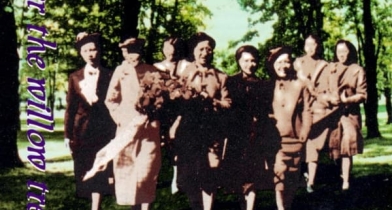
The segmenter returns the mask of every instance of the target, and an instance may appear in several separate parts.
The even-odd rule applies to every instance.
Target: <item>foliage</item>
[[[139,16],[140,20],[139,25],[140,35],[146,38],[147,42],[145,59],[147,63],[151,63],[164,59],[161,50],[164,39],[169,36],[172,35],[180,37],[186,40],[193,34],[204,27],[203,19],[212,16],[211,12],[197,0],[186,1],[184,0],[172,0],[168,1],[156,0],[144,0],[142,3],[142,9]]]
[[[68,74],[84,65],[74,46],[76,34],[83,31],[92,32],[99,32],[102,36],[102,64],[112,69],[121,62],[122,58],[118,44],[121,39],[122,6],[121,1],[113,1],[109,0],[101,1],[82,0],[76,1],[51,1],[45,2],[46,14],[41,17],[36,9],[28,9],[23,0],[16,0],[13,4],[17,21],[17,29],[19,45],[19,51],[21,52],[20,71],[20,79],[21,83],[20,90],[22,102],[28,98],[28,93],[25,91],[27,87],[27,77],[42,78],[46,78],[51,108],[55,100],[60,100],[66,91],[67,81]],[[210,11],[197,0],[188,1],[180,0],[163,1],[161,0],[141,0],[141,10],[139,16],[139,29],[141,37],[147,38],[146,55],[150,55],[145,58],[150,63],[162,59],[161,48],[164,39],[169,35],[174,34],[187,38],[192,34],[201,28],[204,24],[202,20],[211,15]],[[43,26],[50,32],[46,39],[57,44],[57,50],[52,50],[46,51],[44,55],[48,67],[43,71],[29,71],[29,68],[25,61],[28,32],[26,30],[26,24],[30,24]],[[58,96],[54,96],[56,92]]]
[[[366,125],[372,128],[369,133],[369,136],[379,136],[377,121],[377,88],[379,93],[384,90],[388,95],[391,87],[390,76],[391,69],[390,57],[391,31],[390,27],[392,14],[390,8],[391,2],[383,0],[366,0],[362,1],[342,0],[331,0],[327,1],[315,0],[310,1],[286,0],[278,1],[274,0],[264,1],[259,1],[237,0],[242,8],[254,14],[259,14],[258,18],[250,20],[250,25],[275,20],[273,37],[265,42],[260,44],[259,48],[262,53],[262,57],[266,56],[269,48],[272,46],[283,45],[288,45],[294,48],[294,55],[299,56],[302,51],[304,38],[311,33],[317,34],[323,42],[325,58],[332,61],[334,45],[338,39],[348,39],[358,46],[359,58],[359,65],[364,66],[367,73],[368,91],[368,100],[366,104]],[[248,39],[250,35],[254,35],[252,27],[243,39]]]
[[[260,1],[238,0],[238,2],[243,9],[253,14],[254,18],[249,20],[250,30],[246,33],[242,39],[232,42],[230,46],[233,46],[240,42],[250,40],[254,37],[258,36],[258,32],[251,28],[259,23],[265,23],[270,21],[274,21],[273,28],[273,37],[264,43],[259,43],[259,47],[261,58],[266,58],[269,52],[269,50],[277,46],[285,45],[293,47],[294,54],[298,56],[301,55],[304,43],[304,39],[311,33],[323,37],[327,35],[324,31],[323,26],[324,22],[323,21],[324,14],[322,8],[322,4],[320,0],[304,1],[293,0],[271,1]],[[261,76],[265,76],[267,72],[263,61],[260,66],[262,70],[260,74]]]

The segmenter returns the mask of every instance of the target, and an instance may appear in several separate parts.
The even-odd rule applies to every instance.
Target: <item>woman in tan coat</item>
[[[272,106],[274,119],[276,120],[276,127],[280,135],[281,141],[281,148],[276,155],[274,170],[275,174],[274,180],[275,184],[276,200],[277,206],[279,210],[291,208],[291,204],[298,186],[300,170],[299,169],[301,159],[303,155],[303,150],[304,144],[307,140],[311,125],[310,100],[310,94],[303,81],[298,79],[292,65],[291,49],[287,47],[279,47],[271,50],[267,60],[267,67],[270,72],[272,78],[271,83],[273,94]]]
[[[296,69],[298,78],[304,81],[307,85],[307,87],[313,98],[311,104],[313,126],[308,140],[306,144],[306,161],[308,165],[308,172],[304,174],[307,179],[307,190],[309,193],[313,192],[313,185],[316,174],[318,162],[319,152],[324,146],[331,127],[335,125],[334,120],[336,117],[336,108],[332,107],[326,99],[329,93],[329,86],[328,79],[330,72],[330,68],[327,68],[328,64],[325,60],[322,59],[322,43],[319,37],[311,33],[305,40],[304,49],[305,55],[296,59],[294,63],[294,68]]]
[[[159,131],[160,125],[156,116],[148,115],[145,122],[139,126],[136,134],[115,158],[113,162],[114,166],[115,184],[115,188],[117,203],[121,205],[133,205],[132,209],[149,209],[149,204],[154,201],[156,188],[157,179],[161,164],[160,137]],[[123,53],[125,60],[121,65],[116,68],[107,93],[106,104],[109,109],[111,115],[117,125],[117,129],[116,136],[126,135],[127,129],[130,129],[129,125],[133,120],[141,115],[147,115],[140,112],[136,109],[136,105],[139,101],[140,97],[140,81],[147,75],[157,70],[152,66],[141,62],[141,58],[145,41],[143,39],[131,38],[118,45],[123,49]]]
[[[318,76],[320,70],[316,71],[317,68],[321,68],[329,64],[324,60],[322,58],[322,43],[319,37],[311,33],[305,40],[304,47],[305,55],[302,56],[295,59],[294,64],[294,68],[297,72],[298,78],[306,82],[311,92],[314,87],[315,80]]]
[[[341,111],[338,124],[336,129],[332,131],[329,144],[330,154],[334,160],[341,159],[343,184],[342,185],[342,190],[349,190],[349,176],[352,165],[352,156],[363,153],[363,138],[361,132],[361,121],[360,104],[366,101],[367,95],[367,88],[366,77],[364,69],[357,64],[357,50],[351,42],[344,40],[339,40],[335,46],[334,62],[336,63],[336,69],[331,73],[330,84],[331,84],[330,88],[335,94],[336,101],[335,103],[340,107]]]

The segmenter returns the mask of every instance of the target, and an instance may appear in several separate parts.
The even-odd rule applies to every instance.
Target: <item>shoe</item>
[[[349,182],[343,182],[342,189],[344,191],[350,190],[349,189]]]
[[[314,191],[313,186],[311,185],[307,185],[306,189],[308,193],[313,193]]]

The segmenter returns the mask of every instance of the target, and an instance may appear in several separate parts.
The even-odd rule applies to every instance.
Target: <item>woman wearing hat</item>
[[[142,115],[147,115],[147,120],[138,127],[134,138],[130,137],[129,142],[114,159],[115,188],[117,203],[120,205],[130,205],[137,209],[148,209],[150,203],[154,201],[158,174],[161,166],[160,135],[159,131],[160,125],[155,114],[142,112],[135,107],[140,101],[141,84],[143,79],[147,77],[153,77],[156,70],[153,66],[142,63],[143,49],[145,40],[137,38],[130,38],[119,44],[125,59],[121,65],[117,67],[110,83],[106,100],[106,104],[114,121],[117,125],[116,138],[125,134],[132,120]]]
[[[231,103],[226,86],[227,75],[223,73],[212,66],[213,52],[215,45],[215,41],[212,37],[202,32],[198,32],[189,39],[189,53],[191,62],[184,71],[182,75],[185,82],[186,88],[191,94],[183,100],[180,111],[181,119],[175,135],[174,146],[176,150],[178,175],[177,180],[178,188],[182,191],[186,193],[190,201],[192,209],[212,209],[213,196],[217,188],[217,173],[223,149],[222,119],[220,119],[222,110],[229,108]]]
[[[111,167],[105,170],[100,172],[93,178],[87,181],[82,181],[86,172],[92,167],[96,153],[114,137],[115,125],[110,116],[107,108],[104,103],[108,86],[111,78],[111,72],[100,65],[100,54],[101,52],[99,38],[99,34],[88,34],[84,32],[77,35],[76,48],[83,59],[86,63],[84,67],[70,74],[68,83],[67,102],[64,121],[66,146],[69,146],[71,151],[74,162],[74,170],[76,182],[76,191],[78,196],[92,199],[92,209],[99,209],[99,205],[101,194],[105,194],[112,193],[112,183],[109,183],[112,172]]]
[[[298,185],[300,172],[299,168],[302,155],[303,146],[308,137],[311,125],[311,115],[309,106],[310,98],[310,94],[303,81],[298,79],[292,65],[291,49],[287,47],[279,47],[271,50],[267,62],[267,67],[271,74],[273,90],[273,95],[272,106],[274,119],[276,120],[276,127],[279,132],[281,140],[281,148],[276,155],[274,168],[275,174],[274,180],[275,184],[276,200],[277,206],[279,210],[284,209],[290,209],[293,198]]]

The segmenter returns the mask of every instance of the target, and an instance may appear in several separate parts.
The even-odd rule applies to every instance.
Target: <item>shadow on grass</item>
[[[359,171],[366,171],[373,170],[372,175],[360,176],[353,175],[351,181],[350,189],[346,192],[341,191],[341,181],[336,165],[330,164],[321,164],[316,183],[315,193],[310,194],[306,192],[304,187],[299,189],[293,204],[293,209],[307,209],[311,210],[316,209],[340,210],[349,209],[392,209],[392,177],[391,168],[387,166],[364,165],[356,166]],[[75,189],[72,173],[42,173],[26,168],[18,168],[16,169],[0,171],[0,182],[2,186],[0,189],[0,194],[1,198],[0,209],[24,209],[27,203],[26,194],[28,191],[26,184],[27,180],[32,180],[45,183],[49,189],[46,199],[46,209],[61,210],[67,210],[90,209],[90,201],[74,197]],[[152,204],[152,209],[167,210],[186,210],[190,209],[185,195],[181,193],[172,195],[170,191],[170,168],[164,168],[159,179],[156,201]],[[239,196],[231,194],[225,194],[219,190],[215,204],[214,210],[231,210],[240,209]],[[255,209],[264,209],[271,210],[276,209],[275,204],[275,196],[273,190],[267,191],[258,191]],[[108,196],[103,198],[102,209],[130,209],[130,206],[118,206],[113,196]]]
[[[371,173],[365,176],[358,174],[352,174],[350,181],[350,189],[346,191],[341,191],[342,181],[339,175],[339,169],[337,165],[330,164],[320,166],[316,182],[315,192],[310,194],[306,192],[305,188],[300,189],[297,194],[295,201],[293,205],[293,209],[303,209],[316,210],[320,209],[333,210],[346,210],[352,209],[361,210],[392,209],[392,181],[392,170],[390,166],[384,165],[379,168],[375,165],[355,165],[357,171],[366,171],[373,170]]]
[[[315,192],[311,194],[306,193],[304,182],[298,191],[293,204],[293,209],[310,210],[316,209],[335,210],[375,210],[392,209],[392,168],[390,163],[384,161],[376,164],[355,163],[351,180],[350,190],[346,192],[341,191],[341,181],[339,168],[325,155],[321,158],[316,181]],[[27,202],[26,194],[28,190],[26,185],[27,179],[45,183],[49,189],[46,199],[46,209],[55,210],[67,210],[90,209],[90,201],[75,197],[75,186],[72,172],[62,173],[42,173],[30,168],[17,168],[10,170],[0,170],[0,209],[25,209]],[[172,174],[172,169],[166,156],[164,156],[158,182],[156,199],[152,206],[152,210],[190,210],[185,194],[179,193],[172,195],[170,189]],[[385,139],[377,139],[365,140],[366,153],[361,155],[364,160],[380,156],[391,156],[392,138]],[[233,210],[240,209],[239,195],[225,194],[220,190],[217,195],[213,210]],[[255,210],[276,210],[274,191],[268,190],[266,191],[258,191],[255,206]],[[117,205],[113,196],[106,196],[102,202],[102,210],[117,210],[130,209],[130,207]],[[49,140],[55,142],[62,141],[63,132],[55,132],[44,136]],[[70,156],[57,156],[47,162],[58,162],[70,160]],[[27,140],[18,141],[19,146],[28,144]],[[20,132],[18,139],[25,138],[25,132]]]

